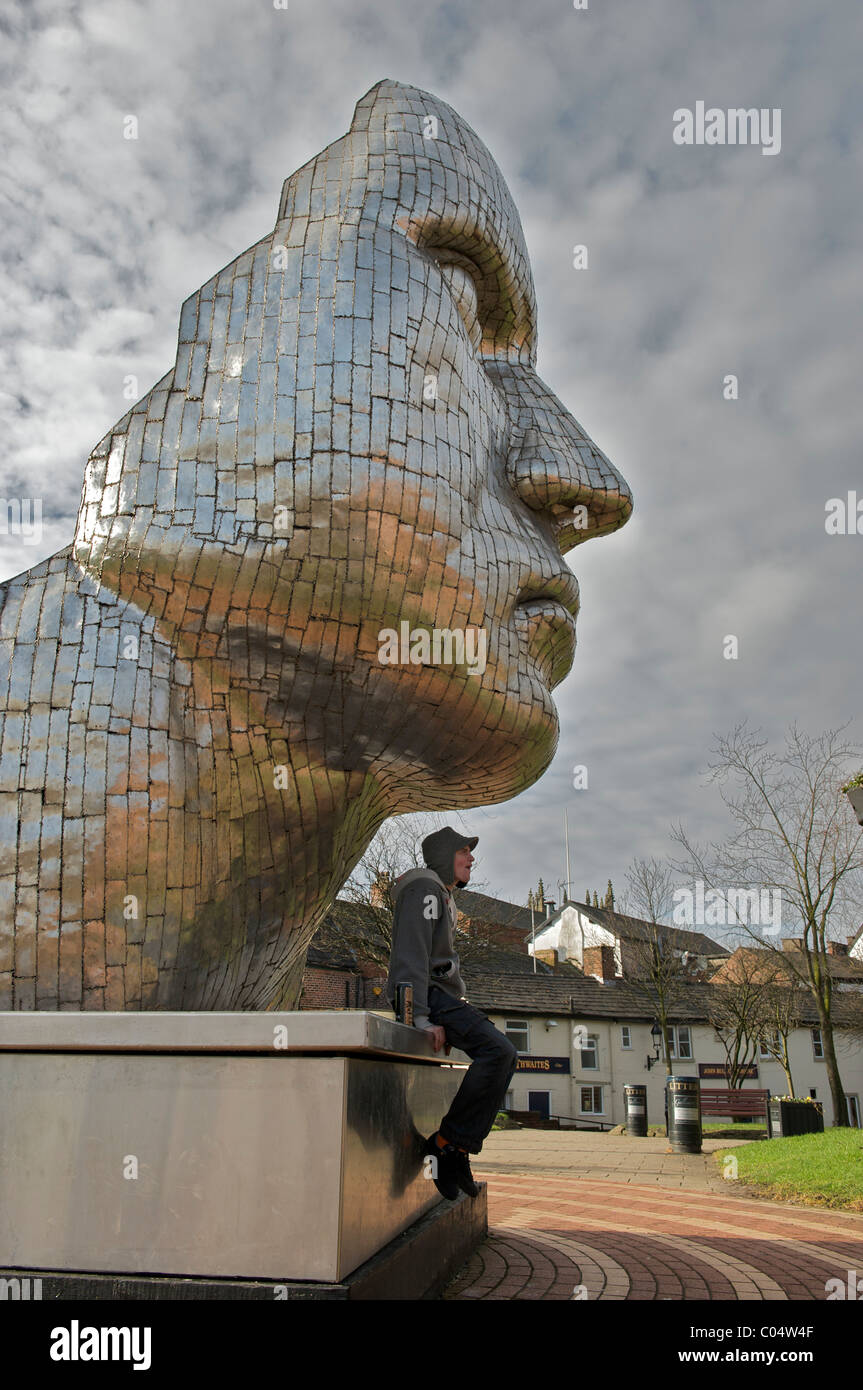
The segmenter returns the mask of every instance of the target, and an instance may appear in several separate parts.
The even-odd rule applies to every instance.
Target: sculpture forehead
[[[339,222],[373,223],[394,228],[420,248],[463,255],[478,268],[480,296],[485,315],[485,351],[535,364],[536,306],[532,274],[519,215],[502,174],[490,152],[470,126],[447,103],[422,90],[385,79],[358,101],[349,132],[285,182],[276,230],[284,232],[298,219],[304,223],[330,218]]]

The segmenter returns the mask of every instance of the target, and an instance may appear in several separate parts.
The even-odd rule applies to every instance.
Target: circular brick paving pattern
[[[824,1300],[829,1278],[847,1279],[848,1270],[863,1270],[863,1216],[837,1211],[811,1209],[718,1193],[711,1187],[693,1191],[636,1182],[545,1174],[485,1171],[474,1161],[475,1177],[488,1182],[489,1236],[443,1293],[444,1299],[533,1300]]]

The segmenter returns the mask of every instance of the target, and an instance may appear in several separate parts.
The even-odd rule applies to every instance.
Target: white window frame
[[[770,1038],[774,1045],[775,1050],[770,1050],[761,1040],[758,1045],[758,1060],[778,1060],[777,1054],[780,1050],[781,1041],[777,1032]]]
[[[602,1084],[598,1085],[586,1084],[588,1085],[580,1084],[579,1089],[579,1113],[583,1115],[605,1115],[605,1099],[604,1092],[605,1088]],[[591,1091],[591,1108],[585,1109],[583,1103],[585,1091]],[[595,1109],[593,1103],[596,1098],[596,1091],[599,1091],[600,1109]]]
[[[694,1054],[691,1025],[671,1025],[672,1039],[672,1049],[671,1056],[676,1060],[693,1060]],[[687,1034],[687,1038],[688,1052],[684,1054],[680,1050],[680,1029],[684,1029]]]
[[[506,1038],[515,1045],[519,1056],[530,1054],[530,1025],[528,1020],[507,1018],[504,1022],[504,1031]],[[525,1047],[521,1048],[516,1041],[515,1037],[510,1036],[511,1029],[518,1036],[524,1036],[526,1043]]]
[[[580,1052],[580,1071],[591,1070],[600,1071],[599,1060],[599,1040],[597,1035],[587,1035],[587,1041],[588,1047],[581,1046],[579,1050]],[[588,1066],[584,1060],[586,1052],[592,1052],[594,1062],[594,1066]]]
[[[813,1055],[813,1059],[822,1061],[825,1060],[824,1055],[823,1039],[820,1027],[812,1027],[811,1032]]]
[[[632,1050],[632,1032],[631,1025],[621,1025],[621,1048],[624,1050]]]

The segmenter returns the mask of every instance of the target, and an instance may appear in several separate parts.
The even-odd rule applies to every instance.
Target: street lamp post
[[[651,1057],[649,1053],[646,1057],[646,1067],[648,1071],[660,1060],[660,1041],[662,1037],[662,1030],[657,1020],[655,1018],[651,1030],[651,1036],[653,1041],[654,1051],[654,1055]]]

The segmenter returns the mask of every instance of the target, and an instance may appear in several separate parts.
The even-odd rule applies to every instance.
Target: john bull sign
[[[720,1080],[728,1085],[728,1073],[724,1063],[698,1063],[698,1074],[700,1079]],[[756,1064],[750,1064],[740,1071],[741,1079],[747,1079],[758,1080],[758,1069]]]

